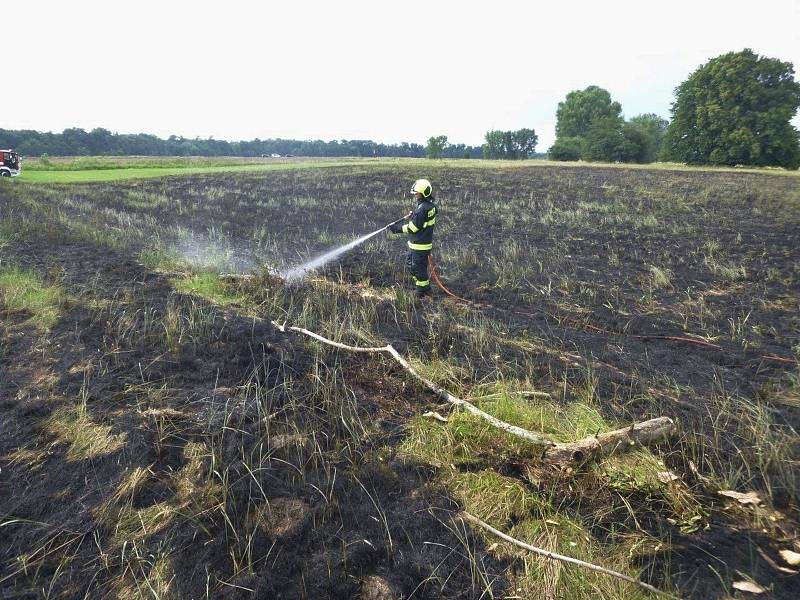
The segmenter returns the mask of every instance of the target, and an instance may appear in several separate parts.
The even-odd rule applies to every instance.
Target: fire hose
[[[565,320],[570,324],[593,332],[642,340],[661,340],[691,344],[716,350],[725,351],[720,345],[700,339],[684,336],[651,334],[647,335],[633,334],[605,329],[592,324],[575,319],[566,319],[540,309],[541,313],[561,322]],[[431,278],[440,290],[450,297],[459,302],[469,304],[476,307],[488,307],[510,313],[530,317],[536,317],[533,313],[500,308],[489,304],[484,304],[463,298],[453,293],[445,286],[440,277],[433,256],[429,255],[428,259]],[[760,355],[764,359],[789,364],[800,365],[800,361],[786,358],[772,354]]]
[[[540,313],[556,320],[560,323],[565,321],[576,328],[582,329],[606,335],[625,337],[641,340],[661,340],[673,342],[690,344],[724,352],[723,347],[718,344],[694,337],[660,334],[641,335],[609,330],[581,320],[556,315],[540,309]],[[489,304],[481,303],[461,297],[449,290],[442,281],[432,254],[428,255],[428,264],[431,278],[439,289],[448,296],[456,301],[479,308],[485,307],[522,316],[531,317],[539,316],[532,313],[521,311],[506,309]],[[771,354],[761,355],[762,359],[800,366],[800,361]],[[408,218],[411,213],[387,225],[384,230]]]

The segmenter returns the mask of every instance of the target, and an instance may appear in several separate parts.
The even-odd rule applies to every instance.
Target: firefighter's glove
[[[402,233],[402,225],[398,223],[396,223],[389,226],[389,231],[396,234],[398,233]]]

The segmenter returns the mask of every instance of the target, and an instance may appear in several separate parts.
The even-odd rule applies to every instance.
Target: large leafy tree
[[[621,114],[622,110],[620,103],[612,100],[608,90],[593,85],[584,89],[570,92],[558,106],[556,130],[557,136],[556,142],[549,150],[550,157],[557,160],[578,160],[618,162],[644,162],[645,135],[634,126],[626,124]]]
[[[654,162],[659,156],[663,143],[664,138],[669,122],[656,114],[650,113],[634,116],[626,123],[623,133],[629,138],[638,138],[641,144],[640,153],[634,162],[641,162],[645,163]]]
[[[800,166],[800,145],[797,130],[789,123],[800,104],[800,83],[794,80],[793,64],[776,59],[760,56],[748,48],[740,52],[733,52],[714,58],[694,71],[675,91],[676,99],[672,106],[672,121],[667,130],[662,155],[666,159],[694,164],[747,165],[772,165],[793,168]]]
[[[485,135],[485,142],[482,148],[483,157],[487,159],[496,159],[503,158],[504,154],[504,132],[497,130],[487,131]]]
[[[441,157],[448,143],[448,139],[446,135],[441,135],[439,136],[433,136],[429,138],[426,148],[426,154],[427,158],[437,159]]]
[[[564,137],[585,137],[588,133],[594,122],[600,119],[615,121],[621,126],[622,122],[620,103],[612,100],[608,91],[597,86],[592,85],[582,90],[573,91],[567,94],[566,99],[558,104],[556,131],[557,138]]]
[[[586,134],[581,159],[592,161],[623,162],[634,162],[639,151],[637,142],[624,134],[623,129],[623,122],[611,116],[594,120]]]

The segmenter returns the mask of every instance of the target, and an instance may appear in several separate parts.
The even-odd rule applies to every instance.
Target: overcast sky
[[[3,5],[0,128],[60,131],[67,127],[104,127],[119,133],[147,133],[233,140],[276,137],[304,139],[370,139],[383,142],[424,142],[432,135],[446,134],[452,142],[480,145],[487,129],[535,128],[542,152],[553,142],[556,105],[570,91],[594,84],[606,88],[622,104],[626,118],[650,111],[668,118],[673,89],[701,64],[719,54],[749,47],[758,53],[791,62],[800,70],[800,0],[752,1],[589,2],[427,1],[311,1],[251,2],[237,0],[197,1],[21,1]]]

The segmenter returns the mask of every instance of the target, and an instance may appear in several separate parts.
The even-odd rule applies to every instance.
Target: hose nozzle
[[[410,211],[408,214],[388,224],[383,228],[384,230],[406,219],[412,215],[414,211]]]

